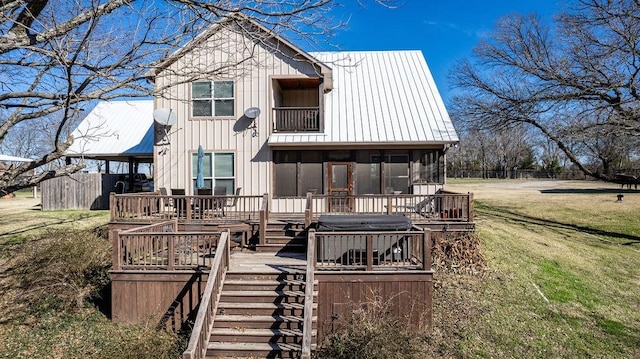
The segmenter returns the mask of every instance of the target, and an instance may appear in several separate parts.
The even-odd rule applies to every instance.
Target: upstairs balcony
[[[322,131],[323,125],[322,111],[321,110],[322,82],[320,78],[288,78],[274,79],[273,85],[274,89],[274,101],[272,111],[272,132],[277,133],[316,132]]]

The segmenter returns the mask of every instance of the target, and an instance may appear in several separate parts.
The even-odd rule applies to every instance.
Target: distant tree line
[[[458,145],[447,152],[447,176],[451,178],[469,178],[540,179],[595,179],[573,163],[551,142],[527,132],[522,125],[512,129],[496,132],[477,129],[459,128],[461,140]],[[627,148],[624,153],[620,152],[615,163],[609,163],[606,171],[600,156],[595,156],[589,161],[585,161],[585,165],[593,171],[605,173],[609,171],[612,175],[622,173],[640,177],[640,158],[634,154],[635,148]]]
[[[461,135],[459,147],[449,152],[449,176],[464,171],[478,171],[482,174],[501,172],[505,178],[520,170],[543,171],[550,178],[557,178],[567,171],[579,170],[587,177],[613,182],[620,173],[636,174],[640,166],[640,3],[636,0],[579,0],[549,21],[534,15],[511,15],[501,20],[489,37],[479,43],[470,58],[459,63],[450,74],[457,91],[450,106],[452,117]]]

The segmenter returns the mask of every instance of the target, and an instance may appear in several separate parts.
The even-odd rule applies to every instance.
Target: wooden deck
[[[338,328],[355,306],[382,299],[389,308],[389,312],[417,329],[430,330],[432,317],[433,273],[431,269],[431,247],[434,237],[473,230],[473,196],[468,194],[355,196],[339,206],[351,208],[351,213],[400,214],[412,219],[413,228],[406,231],[366,232],[315,232],[315,222],[329,207],[330,197],[309,195],[304,199],[302,212],[271,212],[268,196],[244,196],[236,199],[224,198],[224,203],[235,203],[235,208],[226,207],[223,215],[220,207],[209,212],[198,210],[221,200],[214,197],[141,195],[111,195],[110,237],[113,245],[112,293],[113,319],[117,321],[136,322],[155,318],[170,330],[184,329],[196,321],[202,331],[185,358],[200,357],[208,341],[206,329],[216,313],[218,294],[222,289],[226,272],[249,278],[287,273],[297,278],[310,278],[307,288],[318,288],[304,296],[317,304],[316,310],[305,306],[307,313],[314,312],[313,331],[319,340],[329,332]],[[311,340],[308,328],[304,338],[307,357]],[[206,300],[207,309],[197,311],[202,300]],[[301,245],[307,252],[289,252]],[[185,211],[179,210],[182,202],[198,204],[185,206]],[[274,250],[270,252],[254,252],[259,248]],[[312,326],[306,317],[305,328]]]

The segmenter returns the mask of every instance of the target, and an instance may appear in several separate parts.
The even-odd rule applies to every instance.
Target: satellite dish
[[[258,117],[261,111],[260,110],[258,107],[251,107],[247,109],[246,109],[244,113],[245,116],[250,119],[254,119]]]
[[[175,113],[173,113],[171,109],[163,108],[159,108],[153,111],[153,115],[154,121],[161,125],[166,126],[170,126],[174,125],[177,121],[177,117]]]

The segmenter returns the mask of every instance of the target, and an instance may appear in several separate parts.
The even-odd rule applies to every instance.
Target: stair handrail
[[[206,354],[207,346],[214,322],[214,317],[219,303],[221,290],[229,266],[230,254],[230,248],[229,244],[230,232],[226,229],[221,235],[203,295],[200,301],[198,311],[188,345],[182,356],[183,359],[198,359],[205,358]]]
[[[315,229],[310,229],[308,233],[307,254],[306,279],[305,284],[305,294],[303,326],[303,336],[301,352],[301,359],[310,359],[311,357],[312,336],[313,328],[313,313],[314,291],[314,278],[316,263],[316,250]]]

